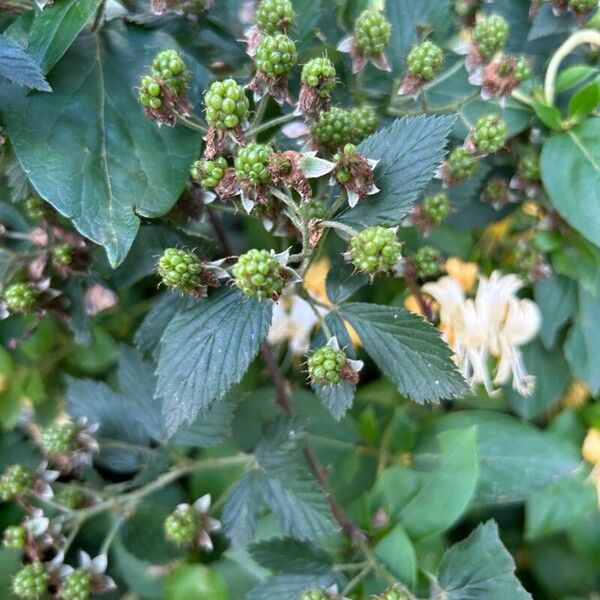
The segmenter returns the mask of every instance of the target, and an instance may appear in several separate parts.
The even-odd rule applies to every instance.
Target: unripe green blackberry
[[[521,57],[517,60],[515,68],[515,77],[517,81],[522,82],[530,79],[533,73],[532,67],[530,62],[527,58]]]
[[[354,42],[358,50],[365,56],[370,58],[379,56],[384,51],[390,40],[391,36],[391,24],[380,11],[373,9],[365,9],[356,20],[354,26]]]
[[[311,87],[319,87],[319,91],[322,96],[327,96],[335,85],[336,71],[332,62],[326,57],[319,57],[310,60],[303,66],[301,74],[301,83]]]
[[[65,424],[53,424],[46,428],[42,433],[40,439],[40,445],[44,454],[51,455],[67,454],[74,450],[75,446],[75,439],[77,432],[77,427],[70,422]]]
[[[200,274],[202,270],[201,262],[194,252],[176,248],[167,248],[158,261],[158,273],[162,280],[162,283],[170,288],[179,290],[183,292],[191,292],[200,288],[202,284]]]
[[[25,600],[36,600],[45,594],[50,578],[43,563],[39,562],[34,562],[21,568],[15,575],[12,582],[12,591],[16,596]]]
[[[488,180],[483,193],[483,198],[487,201],[495,205],[504,205],[509,199],[510,193],[508,181],[500,177],[493,177]]]
[[[422,211],[424,215],[429,221],[435,225],[438,225],[445,220],[450,213],[451,209],[450,202],[447,194],[443,192],[442,192],[425,197],[422,203]]]
[[[186,505],[177,509],[166,518],[164,524],[164,534],[166,539],[178,545],[185,546],[193,544],[195,540],[201,525],[200,516],[194,508]]]
[[[412,49],[408,55],[407,60],[408,71],[412,74],[423,80],[429,81],[435,77],[443,64],[444,56],[442,49],[428,39]]]
[[[253,142],[251,142],[239,150],[234,162],[236,178],[241,182],[248,182],[251,186],[256,187],[268,184],[271,180],[271,176],[268,170],[269,157],[273,154],[273,150],[270,146]]]
[[[532,152],[525,155],[520,161],[518,168],[519,175],[524,181],[533,183],[540,181],[541,174],[540,171],[540,157],[535,153]]]
[[[277,298],[281,293],[284,283],[281,273],[281,266],[277,259],[266,250],[252,249],[239,257],[236,263],[232,268],[236,286],[248,296],[255,297],[260,300]]]
[[[61,486],[54,494],[54,499],[55,503],[70,509],[75,509],[81,506],[85,496],[81,491],[76,488],[69,486]]]
[[[569,0],[568,6],[570,10],[579,13],[585,13],[590,12],[594,9],[598,7],[598,0]]]
[[[357,270],[372,275],[383,272],[391,271],[398,261],[401,254],[401,243],[397,240],[395,231],[381,226],[373,226],[364,229],[350,239],[350,256],[353,264]]]
[[[225,79],[227,80],[214,82],[205,94],[204,99],[206,117],[207,123],[211,126],[221,130],[234,128],[238,126],[248,117],[249,111],[249,101],[246,95],[244,88],[238,84],[232,79]]]
[[[480,53],[483,58],[489,58],[502,49],[506,43],[509,35],[509,25],[505,18],[497,14],[493,14],[486,18],[480,19],[473,29],[472,33],[472,37],[476,44]]]
[[[349,111],[349,116],[351,124],[352,133],[351,134],[351,142],[358,144],[375,131],[379,122],[379,116],[374,107],[366,105]]]
[[[500,117],[496,115],[487,115],[480,118],[477,122],[471,133],[470,137],[477,151],[481,153],[493,153],[498,151],[504,144],[507,138],[507,126],[505,121]]]
[[[330,596],[322,589],[315,589],[313,590],[305,591],[301,593],[297,600],[329,600]]]
[[[376,596],[376,600],[408,600],[406,593],[395,587],[389,589]]]
[[[194,163],[190,170],[191,177],[196,181],[204,188],[211,189],[217,186],[224,176],[228,166],[227,160],[223,157],[218,157],[213,160],[199,160]]]
[[[260,42],[257,48],[255,59],[257,70],[272,78],[276,78],[289,72],[295,65],[297,61],[296,47],[294,42],[286,34],[276,33],[278,34],[265,36]]]
[[[337,182],[343,185],[347,184],[352,178],[352,173],[348,165],[353,157],[357,156],[358,150],[354,144],[346,144],[342,150],[334,155],[333,160],[336,163],[336,167],[334,171],[334,175]]]
[[[35,477],[31,470],[20,464],[16,464],[8,467],[0,477],[0,500],[7,501],[23,495],[30,487],[33,484]]]
[[[17,525],[15,526],[10,526],[5,529],[3,533],[3,542],[5,547],[16,550],[24,550],[27,540],[27,531],[25,527],[21,525]]]
[[[291,0],[261,0],[257,8],[256,15],[256,23],[257,27],[261,32],[271,35],[280,32],[285,32],[294,25],[296,16]]]
[[[319,145],[333,152],[341,146],[351,141],[354,136],[354,120],[350,115],[350,111],[337,107],[333,107],[329,111],[321,113],[319,120],[312,124],[310,132],[313,138]]]
[[[311,382],[328,385],[334,385],[340,382],[342,371],[347,362],[347,356],[343,350],[337,350],[330,346],[323,346],[310,355],[307,362],[308,368],[308,375]]]
[[[90,571],[82,569],[77,569],[67,574],[63,582],[59,591],[58,596],[61,600],[88,600],[91,592],[93,575]]]
[[[32,311],[36,307],[38,293],[32,283],[17,283],[8,287],[4,293],[4,300],[9,311],[15,313],[27,313]]]
[[[450,174],[454,180],[462,180],[472,176],[475,172],[478,165],[479,159],[471,154],[464,147],[455,147],[450,153],[447,160],[447,164]]]
[[[28,218],[35,220],[41,219],[45,214],[46,203],[40,198],[36,196],[31,196],[25,200],[25,212]]]
[[[437,276],[441,272],[442,256],[439,250],[431,246],[423,246],[415,253],[412,259],[418,276],[421,279],[429,279]]]
[[[327,211],[327,207],[325,202],[316,198],[312,198],[309,202],[304,204],[303,208],[308,219],[321,219],[325,218]]]
[[[149,75],[142,76],[139,92],[139,102],[146,108],[157,110],[162,107],[164,99],[164,94],[162,86],[155,76]]]
[[[168,89],[172,93],[179,96],[185,93],[189,78],[189,74],[185,63],[177,51],[172,49],[161,51],[156,55],[152,63],[152,75],[159,79]]]
[[[52,259],[55,265],[63,266],[67,266],[71,264],[73,260],[72,249],[70,245],[66,243],[57,245],[53,248],[52,253]]]

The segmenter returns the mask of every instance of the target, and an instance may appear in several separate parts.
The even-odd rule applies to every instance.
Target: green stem
[[[367,563],[357,575],[352,579],[349,582],[342,591],[341,595],[344,596],[354,589],[363,579],[367,577],[373,568],[373,566]]]
[[[534,101],[530,96],[521,91],[517,89],[511,93],[511,97],[515,100],[521,103],[531,107]]]
[[[110,547],[122,523],[122,517],[118,517],[113,519],[110,527],[103,541],[98,553],[100,555],[107,554]]]
[[[269,95],[264,95],[260,100],[258,104],[255,108],[256,108],[254,117],[252,121],[250,129],[256,127],[262,120],[268,104],[269,99]]]
[[[298,116],[293,113],[289,113],[266,122],[256,126],[252,126],[246,133],[246,137],[250,138],[254,137],[258,134],[273,127],[283,124],[298,118]]]
[[[358,232],[353,228],[347,225],[334,221],[321,221],[320,225],[323,226],[339,230],[351,236],[355,236]]]
[[[190,129],[204,134],[208,133],[208,129],[201,124],[193,121],[182,115],[176,112],[176,122]]]
[[[317,318],[322,329],[327,339],[331,339],[333,336],[331,331],[325,320],[315,304],[313,303],[311,295],[307,293],[303,295],[304,299],[306,300]]]
[[[96,12],[95,17],[93,23],[91,27],[91,31],[94,32],[98,30],[100,26],[104,12],[106,4],[106,0],[102,0]]]
[[[566,56],[579,46],[585,44],[591,44],[600,46],[600,32],[590,29],[585,29],[574,33],[560,46],[551,59],[546,72],[544,87],[545,98],[548,105],[554,105],[556,79],[560,65]]]

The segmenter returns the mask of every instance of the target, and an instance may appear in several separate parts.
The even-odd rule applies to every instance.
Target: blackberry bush
[[[348,113],[352,132],[350,136],[350,141],[357,144],[364,140],[368,136],[375,132],[379,122],[379,117],[374,107],[366,105],[361,107],[352,109]]]
[[[214,160],[199,160],[194,163],[190,170],[190,176],[204,188],[211,189],[217,186],[223,178],[228,167],[227,159],[223,157],[218,157]]]
[[[465,149],[461,147],[457,147],[451,151],[448,157],[447,164],[449,172],[452,178],[458,181],[472,176],[477,169],[480,160]]]
[[[321,95],[328,95],[335,86],[336,80],[336,72],[335,67],[331,61],[326,57],[320,57],[309,60],[303,67],[301,74],[301,83],[314,88],[318,88]]]
[[[66,454],[70,452],[74,449],[77,429],[74,424],[69,423],[67,424],[55,424],[50,426],[43,431],[40,440],[41,447],[44,453],[49,455],[60,454]]]
[[[3,533],[3,542],[5,547],[15,550],[23,550],[25,547],[27,539],[27,531],[25,527],[21,525],[17,525],[15,526],[10,526],[5,529]]]
[[[176,95],[184,95],[186,90],[189,79],[189,74],[185,63],[177,51],[170,49],[158,53],[152,62],[152,76],[155,78],[171,92]]]
[[[26,600],[37,600],[41,598],[45,595],[50,578],[45,566],[40,562],[35,562],[21,568],[15,575],[12,582],[12,590],[16,597]]]
[[[401,254],[401,243],[397,240],[395,230],[379,226],[372,226],[365,229],[351,238],[350,243],[350,259],[357,270],[368,274],[372,276],[381,273],[391,272],[399,261]]]
[[[298,598],[298,600],[329,600],[330,596],[324,591],[320,589],[316,589],[314,590],[310,590],[302,592]]]
[[[200,519],[198,514],[191,505],[177,509],[167,517],[164,523],[164,532],[166,539],[178,545],[187,546],[193,544],[200,528]]]
[[[282,292],[284,280],[281,274],[281,265],[277,259],[266,250],[259,250],[253,249],[238,257],[236,264],[232,268],[232,273],[235,279],[235,284],[246,295],[260,300],[277,298]]]
[[[451,208],[449,199],[446,193],[441,192],[439,193],[430,195],[424,198],[422,205],[423,212],[427,219],[431,221],[434,225],[438,225],[444,221],[448,216],[450,214]]]
[[[312,125],[310,131],[313,138],[316,143],[321,146],[332,152],[349,142],[355,137],[355,131],[356,119],[351,118],[349,110],[337,107],[333,107],[327,112],[322,113],[319,120]]]
[[[488,115],[482,117],[478,120],[471,133],[471,140],[477,152],[484,154],[496,152],[502,148],[507,138],[507,126],[505,121],[500,117],[496,115]]]
[[[77,569],[67,574],[59,590],[59,598],[62,600],[88,600],[90,596],[92,588],[92,573],[89,571],[81,569]]]
[[[23,495],[29,490],[34,481],[34,475],[30,469],[20,464],[17,464],[7,467],[0,477],[0,500],[7,501]]]
[[[435,248],[431,246],[423,246],[415,253],[412,259],[414,263],[417,274],[420,279],[430,279],[435,277],[441,273],[442,258],[441,253]]]

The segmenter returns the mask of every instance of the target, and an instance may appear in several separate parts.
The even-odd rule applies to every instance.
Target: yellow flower
[[[459,283],[465,292],[467,293],[473,290],[476,284],[479,270],[479,267],[477,263],[465,262],[456,257],[449,257],[445,264],[445,269],[448,275]]]
[[[577,408],[586,404],[591,396],[590,391],[584,383],[578,380],[572,380],[568,389],[561,399],[561,405],[565,408]]]
[[[590,428],[588,431],[583,443],[581,452],[584,459],[589,463],[593,465],[600,464],[600,429],[596,428]]]

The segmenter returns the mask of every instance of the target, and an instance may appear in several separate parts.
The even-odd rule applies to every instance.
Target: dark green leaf
[[[394,226],[408,212],[420,193],[432,178],[436,169],[444,158],[447,139],[456,117],[449,115],[439,116],[421,115],[413,118],[402,118],[368,138],[359,147],[360,152],[368,158],[380,161],[374,172],[375,180],[380,192],[363,200],[353,209],[349,209],[343,212],[339,220],[347,224],[360,228],[370,225],[379,224]]]
[[[562,71],[556,79],[555,89],[557,93],[563,92],[584,82],[585,80],[598,73],[598,68],[589,65],[579,64],[570,67]]]
[[[419,317],[410,313],[401,307],[389,307],[360,303],[353,303],[341,307],[339,313],[354,327],[366,350],[384,374],[393,381],[399,391],[418,403],[435,402],[442,398],[459,397],[468,393],[468,389],[452,362],[450,350],[442,340],[438,331]]]
[[[539,118],[548,128],[557,130],[561,128],[562,116],[561,112],[557,107],[548,105],[541,102],[535,101],[531,103],[534,110]]]
[[[444,415],[436,424],[436,431],[463,429],[477,425],[477,450],[479,466],[479,477],[474,501],[481,503],[511,503],[525,500],[538,490],[574,472],[580,464],[580,456],[576,450],[534,427],[508,415],[484,411],[465,411],[458,413]],[[417,448],[415,455],[415,467],[419,468],[437,461],[432,442],[428,441]]]
[[[37,12],[29,33],[29,42],[27,50],[44,72],[50,71],[68,49],[100,4],[100,0],[67,0],[51,4],[42,11]]]
[[[258,352],[271,324],[272,302],[245,298],[236,290],[219,290],[208,298],[200,300],[191,307],[173,318],[162,336],[160,355],[157,370],[158,379],[157,394],[163,398],[163,414],[168,432],[172,433],[183,423],[192,422],[198,413],[206,410],[226,393],[231,386],[239,381]]]
[[[52,91],[50,86],[43,76],[42,72],[36,63],[23,49],[18,43],[4,35],[0,35],[0,81],[6,80],[17,85],[47,92]]]
[[[514,561],[500,540],[496,523],[491,520],[476,528],[468,538],[452,546],[444,555],[439,569],[438,582],[447,600],[470,600],[487,598],[497,600],[527,600],[533,597],[524,589],[514,574],[515,568]]]
[[[328,587],[333,584],[334,578],[332,574],[328,575],[314,575],[310,574],[306,575],[286,574],[273,577],[268,579],[251,590],[247,596],[247,600],[295,600],[301,592],[318,587]]]
[[[261,506],[259,501],[261,488],[264,484],[265,476],[262,472],[255,470],[245,474],[237,481],[228,494],[223,509],[221,519],[224,531],[233,544],[237,546],[244,546],[252,541],[256,528],[256,524]]]
[[[540,339],[547,349],[551,349],[555,344],[559,331],[574,314],[577,307],[577,285],[575,281],[559,275],[535,283],[534,288],[535,301],[541,311],[543,325],[539,334]]]
[[[184,128],[159,127],[146,120],[136,97],[140,75],[156,51],[175,45],[171,38],[163,34],[113,24],[96,34],[80,35],[50,76],[56,92],[52,95],[32,94],[26,97],[16,97],[4,108],[6,125],[17,155],[38,193],[47,200],[60,212],[71,219],[82,234],[105,247],[111,264],[115,266],[122,262],[130,248],[139,227],[139,216],[157,217],[169,211],[177,199],[187,179],[189,166],[199,152],[200,136]]]
[[[264,567],[276,573],[318,575],[329,573],[331,567],[331,559],[324,551],[308,542],[303,542],[290,538],[275,538],[253,544],[249,550],[254,560]]]
[[[571,98],[568,111],[570,116],[581,116],[594,111],[600,103],[600,80],[596,79],[575,92]]]
[[[233,414],[237,405],[232,398],[225,398],[223,401],[216,403],[209,409],[205,412],[199,415],[193,423],[181,427],[172,438],[173,443],[177,445],[187,446],[195,448],[207,448],[215,446],[219,444],[230,436],[231,432],[231,423],[233,419]]]
[[[377,558],[395,578],[409,587],[413,587],[416,578],[417,566],[417,557],[411,540],[404,529],[401,524],[396,524],[377,544],[374,549],[374,553]]]
[[[545,189],[547,190],[553,205],[566,221],[596,245],[600,245],[600,182],[600,118],[586,120],[567,132],[554,134],[544,144],[541,159],[541,171]],[[560,169],[555,168],[560,164]]]
[[[326,285],[327,295],[330,301],[335,304],[342,303],[370,281],[368,277],[365,273],[357,273],[351,264],[345,261],[339,259],[332,267],[329,271],[326,278]]]
[[[343,380],[337,384],[333,385],[313,384],[313,389],[324,405],[331,413],[336,420],[340,420],[352,406],[354,399],[356,386],[347,381]]]

